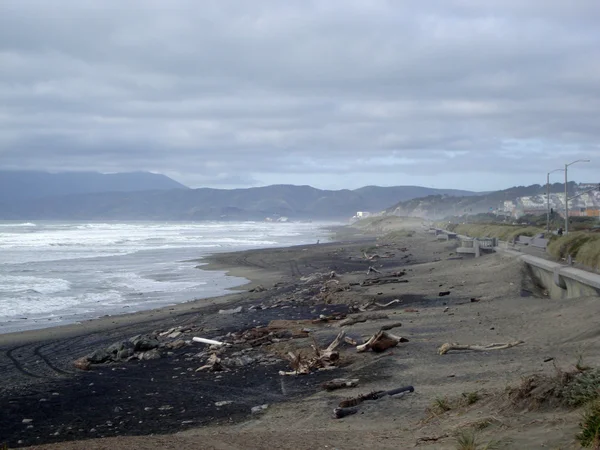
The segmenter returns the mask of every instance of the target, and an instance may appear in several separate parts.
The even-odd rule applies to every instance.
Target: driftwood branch
[[[386,396],[392,396],[407,392],[414,392],[414,386],[406,386],[386,391],[374,391],[366,394],[362,394],[356,397],[352,398],[346,399],[340,402],[339,407],[342,408],[346,408],[356,406],[363,402],[367,400],[377,400]]]
[[[396,322],[391,324],[382,326],[380,329],[382,331],[390,330],[394,328],[401,327],[402,325],[402,323],[400,322]]]
[[[496,350],[507,349],[524,343],[524,341],[517,341],[506,343],[494,343],[486,345],[463,345],[456,343],[446,343],[439,347],[438,352],[441,356],[445,354],[452,350],[464,350],[483,351]]]
[[[388,319],[387,314],[375,312],[377,313],[359,314],[345,319],[338,322],[338,326],[342,327],[345,326],[353,325],[353,324],[365,322],[369,320],[377,320]]]
[[[330,368],[338,362],[339,358],[339,352],[335,349],[344,341],[345,331],[342,330],[336,337],[328,347],[324,349],[320,349],[315,341],[312,347],[315,353],[315,356],[311,358],[304,357],[300,354],[296,354],[292,352],[288,352],[288,358],[293,371],[280,371],[279,375],[292,375],[307,374],[316,369],[325,369]]]
[[[404,342],[408,342],[408,339],[402,337],[396,336],[386,331],[380,331],[373,336],[364,344],[356,346],[357,352],[364,352],[370,349],[375,352],[383,352],[389,348],[394,347],[399,343]]]
[[[321,386],[324,389],[330,391],[342,388],[353,387],[358,386],[359,379],[338,378],[322,383]]]

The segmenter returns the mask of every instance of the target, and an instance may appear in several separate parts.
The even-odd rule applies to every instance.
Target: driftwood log
[[[196,369],[196,372],[203,371],[213,371],[211,372],[221,371],[224,369],[221,363],[221,359],[218,357],[216,353],[212,353],[210,357],[208,359],[206,364]]]
[[[337,378],[323,383],[322,382],[321,387],[326,390],[330,391],[338,389],[357,386],[359,382],[359,379]]]
[[[382,326],[380,329],[382,331],[390,330],[394,328],[401,327],[402,325],[402,323],[400,322],[396,322],[391,324]]]
[[[380,331],[373,336],[364,344],[356,346],[357,352],[364,352],[370,349],[374,352],[382,352],[388,349],[397,345],[402,342],[408,342],[408,339],[402,337],[396,336],[386,331]]]
[[[407,392],[414,392],[414,386],[406,386],[386,391],[375,391],[352,398],[346,399],[340,402],[339,407],[342,408],[354,407],[365,401],[370,400],[377,400],[386,396],[392,396]]]
[[[507,349],[524,343],[524,341],[517,341],[506,343],[495,343],[484,345],[463,345],[456,343],[446,343],[439,347],[438,352],[441,356],[445,354],[452,350],[456,350],[459,351],[464,350],[481,351],[485,351]]]
[[[358,412],[358,408],[355,407],[341,408],[338,407],[333,410],[333,416],[335,419],[339,419],[345,417],[349,415],[355,414]]]

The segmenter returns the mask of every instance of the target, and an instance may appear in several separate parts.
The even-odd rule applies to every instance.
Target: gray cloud
[[[600,111],[600,4],[595,0],[568,2],[560,0],[504,1],[444,0],[417,3],[369,0],[293,1],[148,1],[4,0],[0,5],[0,164],[6,168],[118,171],[143,169],[164,172],[192,186],[240,186],[289,182],[335,188],[374,184],[417,184],[483,189],[543,181],[545,172],[573,159],[589,157],[594,163],[578,166],[573,176],[591,181],[600,168],[600,129],[596,126]]]

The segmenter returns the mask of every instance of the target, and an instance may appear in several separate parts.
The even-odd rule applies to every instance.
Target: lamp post
[[[550,193],[549,178],[550,174],[556,172],[565,170],[563,169],[556,169],[547,173],[547,225],[547,231],[549,234],[550,230]]]
[[[565,164],[564,175],[565,173],[565,234],[568,234],[569,217],[568,214],[568,183],[567,174],[568,168],[569,166],[579,162],[590,162],[590,160],[588,160],[580,159],[567,164]]]

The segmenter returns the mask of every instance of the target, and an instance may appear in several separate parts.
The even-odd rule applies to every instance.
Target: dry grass
[[[600,269],[600,234],[585,232],[576,232],[562,237],[556,237],[552,239],[548,246],[548,251],[554,258],[558,259],[567,258],[569,254],[579,263],[595,269]]]
[[[478,442],[477,435],[471,431],[466,430],[459,433],[456,438],[456,450],[489,450],[496,449],[500,445],[500,441],[490,441],[486,443],[482,443]]]
[[[577,436],[577,439],[583,448],[591,448],[595,450],[600,450],[600,401],[597,400],[588,404],[582,416],[582,419],[580,425],[580,432]]]

